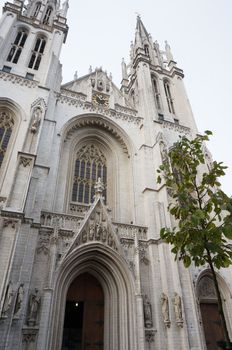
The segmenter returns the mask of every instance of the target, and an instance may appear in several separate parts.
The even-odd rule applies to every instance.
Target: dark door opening
[[[82,342],[83,320],[83,316],[84,304],[83,302],[67,301],[66,304],[65,319],[64,323],[63,340],[62,349],[73,350],[81,350],[82,348]]]
[[[68,291],[67,295],[65,315],[63,335],[62,350],[104,350],[104,296],[102,288],[98,280],[88,273],[79,276],[71,285]]]

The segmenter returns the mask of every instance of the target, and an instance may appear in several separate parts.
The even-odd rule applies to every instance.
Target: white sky
[[[140,14],[148,32],[152,35],[154,41],[158,40],[160,47],[164,47],[164,40],[168,40],[179,67],[183,69],[186,76],[185,83],[192,108],[200,133],[207,129],[212,130],[214,134],[208,146],[215,160],[224,162],[229,168],[222,182],[223,188],[228,195],[232,195],[232,115],[231,111],[232,101],[232,0],[100,0],[96,1],[92,0],[70,0],[70,7],[68,15],[68,23],[70,28],[67,41],[63,48],[61,59],[63,66],[63,83],[72,80],[76,69],[80,76],[88,73],[89,66],[102,66],[105,71],[112,72],[114,82],[119,86],[121,79],[121,60],[123,56],[128,62],[130,41],[134,39],[134,35],[136,20],[136,13]],[[5,1],[0,0],[1,7]]]

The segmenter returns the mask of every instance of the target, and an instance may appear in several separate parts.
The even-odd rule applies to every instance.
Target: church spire
[[[138,33],[137,38],[138,36],[142,44],[145,41],[149,41],[149,35],[142,21],[140,16],[138,15],[137,17],[136,30],[137,35]]]

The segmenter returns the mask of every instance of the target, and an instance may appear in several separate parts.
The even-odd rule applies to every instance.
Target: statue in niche
[[[22,305],[24,296],[24,286],[25,285],[21,284],[18,290],[15,304],[14,313],[14,319],[18,319],[20,315],[22,309]]]
[[[169,301],[167,295],[164,293],[162,293],[161,296],[161,304],[162,312],[164,323],[165,323],[167,327],[170,327],[170,323],[169,308]]]
[[[95,230],[95,224],[94,223],[90,225],[89,232],[89,240],[91,240],[91,242],[94,238]]]
[[[11,282],[10,282],[7,288],[7,290],[5,296],[5,297],[1,314],[1,318],[7,318],[8,316],[8,312],[11,306],[14,293],[13,292],[12,286]]]
[[[176,319],[176,323],[180,326],[183,324],[182,307],[182,303],[181,298],[178,294],[178,293],[175,292],[174,295],[173,303],[174,307],[175,315]]]
[[[35,289],[33,293],[31,293],[29,303],[29,308],[28,323],[29,325],[33,326],[37,323],[36,322],[38,316],[39,306],[40,308],[41,297],[38,289]]]
[[[148,328],[152,328],[153,324],[152,317],[152,310],[151,303],[150,303],[147,295],[145,295],[144,298],[143,302],[144,308],[144,313],[145,327]]]
[[[103,224],[102,231],[102,241],[105,242],[107,238],[107,230],[105,226]]]
[[[96,227],[96,240],[100,240],[101,238],[102,228],[100,224],[97,224]]]
[[[36,107],[33,112],[32,118],[31,131],[31,132],[35,134],[37,132],[41,122],[42,111],[40,107]]]

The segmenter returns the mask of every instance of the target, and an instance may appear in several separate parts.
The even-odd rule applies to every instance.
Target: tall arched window
[[[32,52],[28,67],[35,70],[38,70],[39,68],[42,57],[46,44],[46,39],[43,37],[38,37],[36,41],[35,46]]]
[[[53,13],[53,8],[50,6],[48,6],[45,13],[43,20],[43,24],[49,25],[51,17],[52,11]]]
[[[12,42],[12,45],[10,51],[7,57],[7,61],[14,63],[17,63],[21,54],[23,48],[25,44],[28,34],[26,30],[27,29],[19,29],[17,33],[16,37],[13,44]]]
[[[37,2],[35,5],[34,12],[33,13],[33,17],[37,17],[41,8],[41,2]]]
[[[106,191],[107,173],[106,158],[97,146],[92,144],[90,144],[81,148],[78,152],[76,156],[74,174],[73,184],[72,191],[72,201],[80,203],[89,204],[94,201],[94,195],[95,191],[94,187],[97,180],[100,177],[104,185],[105,189],[103,194],[106,202]]]
[[[153,85],[155,100],[156,105],[157,109],[161,110],[159,109],[161,109],[160,94],[158,86],[158,82],[156,78],[157,77],[152,77]]]
[[[8,146],[13,129],[14,125],[14,120],[10,113],[6,111],[0,111],[0,169],[3,162],[4,157],[7,150],[7,146]]]
[[[144,45],[144,50],[146,55],[149,56],[149,47],[146,43],[146,45]]]
[[[170,86],[169,82],[165,80],[164,83],[164,87],[167,101],[168,107],[170,113],[175,114],[174,106],[173,102],[173,98],[172,98]]]

